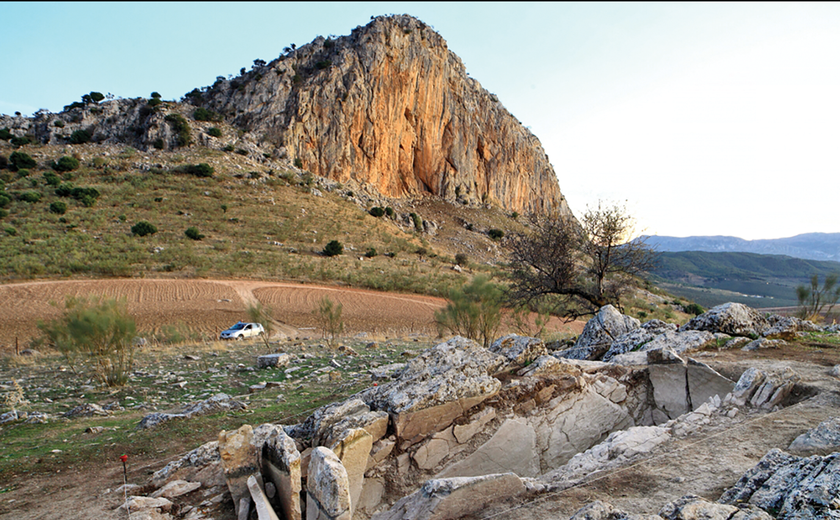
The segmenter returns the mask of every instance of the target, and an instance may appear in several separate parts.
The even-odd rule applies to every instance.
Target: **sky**
[[[301,47],[319,35],[345,35],[375,15],[406,13],[418,17],[439,32],[475,78],[539,138],[557,174],[560,187],[577,217],[600,202],[623,204],[636,219],[636,232],[663,236],[730,235],[748,239],[777,238],[812,232],[840,232],[840,3],[437,3],[433,2],[261,3],[74,3],[0,2],[5,48],[0,57],[0,113],[29,115],[41,108],[56,112],[92,90],[127,98],[160,92],[165,99],[180,99],[185,93],[252,65],[254,59],[273,60],[292,42]]]

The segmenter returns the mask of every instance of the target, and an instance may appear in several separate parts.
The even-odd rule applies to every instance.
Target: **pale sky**
[[[93,90],[125,97],[147,96],[157,90],[166,99],[178,99],[193,88],[212,84],[216,76],[234,74],[257,58],[272,61],[289,43],[304,45],[319,35],[345,35],[377,14],[412,14],[435,28],[464,62],[471,76],[497,95],[510,112],[539,137],[555,169],[562,190],[577,216],[601,199],[625,203],[638,220],[638,231],[661,235],[730,235],[748,239],[785,237],[808,232],[840,232],[837,201],[840,194],[840,4],[834,3],[558,3],[21,3],[2,2],[0,10],[5,45],[0,60],[0,113],[31,113],[42,107],[55,112]]]

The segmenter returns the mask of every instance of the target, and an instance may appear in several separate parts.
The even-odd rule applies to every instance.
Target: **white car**
[[[246,323],[240,321],[220,334],[220,340],[226,340],[230,339],[241,340],[250,337],[255,337],[264,334],[264,329],[262,325],[258,323]]]

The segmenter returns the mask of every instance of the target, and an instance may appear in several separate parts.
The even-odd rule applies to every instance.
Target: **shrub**
[[[58,186],[60,183],[60,179],[55,173],[51,172],[45,172],[44,177],[46,184],[50,186]]]
[[[54,170],[62,172],[72,171],[78,168],[80,164],[78,159],[74,157],[68,156],[62,156],[58,161],[54,161],[51,166]]]
[[[214,168],[206,163],[198,163],[200,164],[186,165],[181,167],[180,170],[184,173],[190,174],[199,177],[212,177],[214,173]]]
[[[340,242],[336,240],[332,240],[323,248],[322,254],[329,257],[340,255],[343,253],[343,246]]]
[[[17,151],[12,152],[9,158],[9,163],[13,171],[21,169],[30,168],[35,168],[37,165],[36,161],[29,155],[23,152]]]
[[[69,140],[71,144],[82,144],[90,142],[92,137],[89,131],[83,129],[79,129],[72,133]]]
[[[455,264],[461,266],[467,266],[468,262],[469,262],[468,257],[465,253],[459,253],[455,255]]]
[[[7,217],[9,214],[8,210],[4,209],[0,209],[0,219]]]
[[[70,104],[65,106],[64,107],[64,111],[68,111],[73,110],[79,108],[84,108],[85,104],[82,102],[74,102]]]
[[[65,126],[65,124],[63,120],[58,119],[54,121],[53,126],[57,127],[58,128],[64,128]]]
[[[98,103],[101,101],[105,99],[105,97],[102,93],[98,92],[93,92],[93,91],[89,93],[90,100],[91,99],[94,103]]]
[[[445,330],[475,340],[481,340],[486,349],[494,339],[501,324],[501,310],[503,295],[503,291],[501,287],[491,282],[489,278],[483,275],[478,275],[468,285],[450,292],[448,304],[445,308],[435,312],[435,321],[441,333]]]
[[[504,237],[504,231],[497,229],[493,228],[488,231],[488,236],[493,240],[499,240]]]
[[[41,194],[33,191],[28,191],[30,192],[25,192],[20,195],[19,199],[25,202],[32,203],[38,203],[41,199]]]
[[[131,231],[133,235],[142,237],[148,235],[155,234],[157,231],[157,227],[147,221],[140,221],[131,227]]]
[[[4,156],[0,155],[0,170],[8,168],[9,163],[8,162],[8,158]]]
[[[151,107],[155,107],[163,103],[161,99],[159,98],[153,98],[148,100],[147,105]]]
[[[82,187],[73,187],[70,191],[69,195],[73,197],[74,199],[82,201],[86,198],[95,199],[99,198],[100,194],[95,188],[89,187],[84,188]]]
[[[153,99],[158,99],[158,101],[161,97],[161,94],[155,91],[156,92],[152,92],[150,96]]]
[[[413,221],[415,229],[415,231],[419,233],[423,232],[423,221],[421,217],[415,213],[412,212],[410,215]]]
[[[218,121],[221,119],[219,114],[201,107],[195,109],[193,113],[193,118],[197,121],[205,121],[209,122],[214,121]]]
[[[182,116],[178,114],[170,114],[165,117],[166,121],[172,124],[173,128],[177,135],[176,140],[178,146],[187,146],[190,142],[190,128],[186,119]]]
[[[684,311],[688,314],[692,314],[698,316],[704,313],[705,309],[697,303],[693,302],[684,306]]]
[[[4,208],[8,206],[11,202],[12,200],[10,196],[4,193],[0,193],[0,208]]]
[[[152,144],[154,148],[159,149],[159,150],[164,149],[165,145],[165,141],[161,138],[157,138]]]
[[[375,248],[371,247],[367,249],[365,253],[365,257],[370,258],[377,256],[377,252]]]
[[[207,130],[207,134],[213,137],[217,138],[222,137],[222,133],[220,129],[216,127],[212,127]]]
[[[314,312],[323,331],[323,337],[328,339],[330,346],[334,345],[336,337],[344,331],[344,324],[342,320],[342,313],[343,307],[341,303],[335,304],[326,296],[320,300],[318,309]]]
[[[190,227],[185,231],[185,235],[190,239],[198,241],[203,239],[204,235],[199,233],[198,229],[195,227]]]
[[[17,173],[19,178],[25,178],[29,176],[30,172],[28,169],[19,169]]]
[[[516,220],[519,216],[518,212],[514,211],[513,211],[510,216],[512,219]]]
[[[247,150],[241,148],[236,150],[236,153],[243,156],[248,155],[248,154]]]
[[[395,216],[395,212],[393,208],[389,206],[385,208],[385,214],[390,218],[394,218]]]
[[[384,216],[385,212],[384,208],[378,207],[374,207],[369,210],[369,214],[373,216],[378,218]]]
[[[300,158],[296,158],[294,161],[294,163],[295,167],[299,168],[303,168],[303,164],[301,159]]]
[[[68,298],[65,303],[65,311],[63,316],[47,323],[40,322],[38,326],[55,349],[62,353],[74,372],[79,373],[88,369],[96,379],[110,387],[126,385],[133,367],[135,346],[132,340],[136,332],[135,321],[129,316],[125,300],[91,298],[87,299]]]
[[[10,141],[10,142],[13,146],[18,147],[26,145],[32,143],[31,139],[27,136],[22,136],[24,137],[12,137]]]
[[[67,210],[67,206],[65,202],[61,201],[55,201],[50,204],[49,208],[49,212],[61,215],[65,214]]]
[[[17,230],[13,227],[7,227],[3,230],[5,231],[7,235],[12,236],[16,236],[17,234]]]
[[[0,140],[9,140],[14,137],[14,136],[8,128],[2,128],[4,129],[0,129]]]
[[[223,149],[223,151],[228,152],[232,152],[236,149],[235,148],[234,146],[229,144],[230,145],[226,145]]]

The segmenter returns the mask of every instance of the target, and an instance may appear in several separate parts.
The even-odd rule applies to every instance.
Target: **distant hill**
[[[651,273],[655,281],[664,289],[677,295],[690,298],[707,307],[730,301],[737,301],[755,307],[773,307],[794,306],[798,304],[795,293],[795,287],[809,282],[812,275],[817,274],[821,282],[827,274],[840,274],[840,262],[809,260],[780,255],[766,255],[751,253],[742,253],[688,251],[684,252],[661,252],[659,256],[659,266]]]
[[[819,260],[840,261],[840,233],[808,233],[786,238],[774,239],[749,240],[728,236],[696,236],[688,237],[646,236],[647,243],[661,252],[700,251],[711,252],[730,252],[753,253],[767,255],[786,255],[791,257],[812,260]]]

